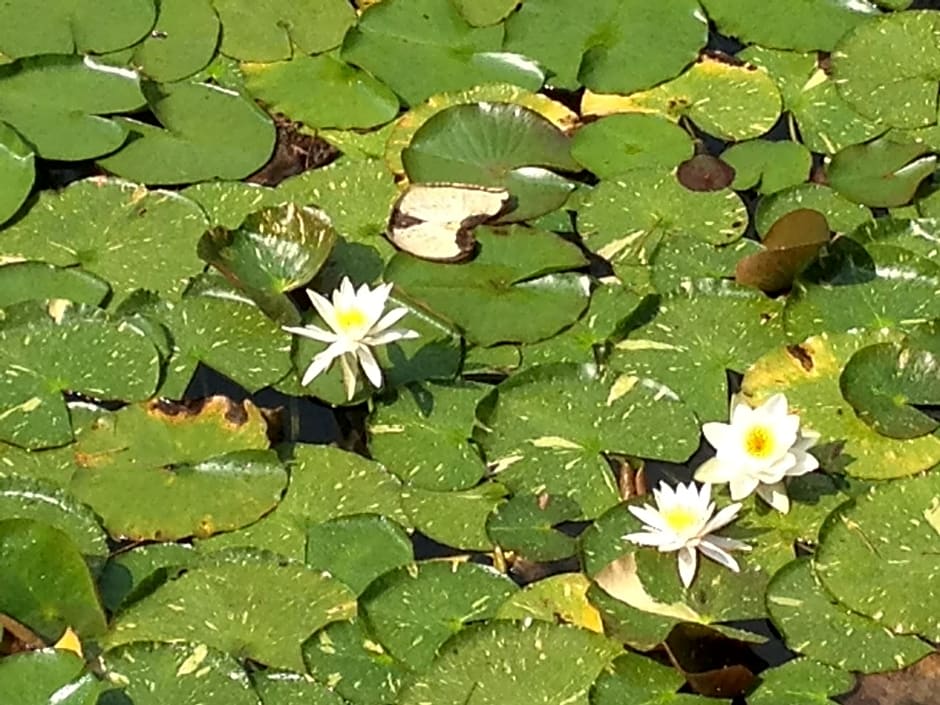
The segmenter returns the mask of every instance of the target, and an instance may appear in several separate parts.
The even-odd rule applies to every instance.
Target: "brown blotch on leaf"
[[[797,361],[805,371],[809,372],[814,369],[814,361],[807,349],[799,345],[790,345],[786,347],[787,353]]]
[[[856,689],[849,695],[840,700],[844,705],[936,705],[940,700],[940,651],[927,656],[916,663],[902,670],[886,673],[878,673],[859,676]]]
[[[275,149],[267,163],[246,179],[246,181],[267,186],[275,186],[286,179],[308,170],[322,167],[334,161],[341,153],[335,147],[319,137],[300,132],[302,125],[291,121],[282,115],[276,115],[275,120],[277,135]]]
[[[698,154],[679,165],[677,172],[677,179],[687,189],[700,192],[715,191],[725,189],[733,182],[735,175],[735,170],[729,165],[717,157],[706,154]]]

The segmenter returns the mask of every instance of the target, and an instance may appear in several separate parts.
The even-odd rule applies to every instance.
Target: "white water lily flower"
[[[692,481],[687,485],[680,484],[674,489],[662,482],[653,492],[656,506],[628,507],[629,511],[644,524],[643,531],[624,535],[623,539],[640,545],[657,547],[660,552],[678,551],[678,565],[681,582],[688,588],[693,581],[697,565],[697,552],[701,551],[704,555],[735,572],[739,572],[739,563],[727,552],[733,550],[750,550],[750,546],[738,540],[717,536],[712,533],[733,521],[742,505],[738,503],[728,505],[715,514],[716,504],[710,500],[711,488],[706,482],[699,490]]]
[[[406,339],[413,339],[420,336],[414,330],[395,330],[390,328],[405,316],[409,310],[401,306],[386,313],[385,309],[393,284],[385,284],[372,289],[365,283],[356,291],[348,277],[344,277],[340,285],[332,294],[332,301],[309,289],[307,293],[316,311],[331,330],[327,330],[311,324],[300,327],[283,326],[284,331],[329,344],[327,348],[313,357],[300,382],[305,387],[329,367],[337,357],[341,365],[347,399],[353,399],[357,381],[356,365],[360,366],[368,380],[377,388],[382,385],[382,373],[371,348]]]
[[[716,450],[716,456],[702,464],[695,473],[695,480],[714,484],[728,483],[732,500],[741,500],[756,491],[759,497],[781,513],[788,513],[790,505],[784,478],[806,474],[818,468],[819,462],[807,452],[819,440],[819,434],[800,428],[800,416],[789,413],[785,394],[775,394],[758,407],[752,409],[739,395],[732,399],[729,424],[714,422],[703,424],[703,433],[708,441]]]

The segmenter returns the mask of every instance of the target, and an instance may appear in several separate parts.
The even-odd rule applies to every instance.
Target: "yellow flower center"
[[[773,455],[775,448],[774,436],[771,430],[764,426],[754,426],[747,430],[744,439],[745,450],[749,456],[759,459],[765,459]]]
[[[678,534],[683,533],[698,523],[699,519],[698,513],[686,507],[675,507],[665,511],[661,515],[664,520],[671,530]]]
[[[351,308],[344,310],[337,310],[335,313],[336,321],[340,328],[346,331],[359,329],[367,322],[367,318],[364,312],[358,308]]]

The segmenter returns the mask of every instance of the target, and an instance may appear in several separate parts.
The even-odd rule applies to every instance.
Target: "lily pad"
[[[114,682],[122,685],[123,695],[136,705],[160,705],[170,702],[178,703],[201,702],[207,705],[256,705],[257,697],[242,667],[234,657],[202,644],[166,644],[142,642],[118,647],[107,652],[102,657],[108,677]]]
[[[517,104],[485,103],[453,106],[434,115],[419,128],[401,155],[409,180],[416,182],[450,182],[505,188],[515,200],[515,207],[503,217],[502,221],[522,221],[553,211],[564,204],[575,185],[548,169],[576,171],[581,167],[571,158],[568,137],[546,119],[534,111]]]
[[[403,690],[398,701],[401,705],[417,705],[428,702],[452,703],[465,702],[471,697],[480,705],[527,705],[565,702],[574,705],[588,705],[588,690],[603,667],[622,650],[622,646],[588,630],[536,621],[529,626],[516,622],[496,621],[468,628],[445,645],[434,663]],[[577,653],[578,659],[572,660],[571,655]]]
[[[223,26],[221,51],[226,55],[242,61],[269,62],[291,58],[295,47],[300,54],[315,54],[337,47],[348,29],[355,23],[355,12],[349,3],[338,0],[271,0],[260,6],[252,0],[212,0]]]
[[[435,384],[401,389],[394,401],[378,404],[367,425],[371,457],[387,466],[391,472],[408,485],[436,491],[450,491],[468,488],[476,484],[486,471],[479,450],[471,442],[477,402],[489,389],[483,385],[464,383],[451,386]]]
[[[601,179],[611,178],[636,168],[658,168],[669,169],[692,157],[694,150],[692,138],[682,128],[665,118],[654,115],[632,114],[607,116],[580,128],[572,140],[571,153],[573,158]]]
[[[342,52],[343,59],[364,69],[394,90],[409,105],[416,105],[435,93],[464,89],[480,83],[500,82],[516,84],[534,91],[541,86],[544,76],[536,63],[521,55],[505,53],[502,46],[503,30],[501,26],[475,28],[464,20],[451,0],[386,0],[371,6],[363,12],[357,25],[346,35]]]
[[[695,58],[707,39],[706,19],[697,3],[684,0],[656,8],[655,12],[640,0],[605,0],[593,3],[590,12],[581,12],[579,7],[550,0],[529,0],[506,22],[506,48],[536,59],[551,72],[550,82],[555,87],[572,90],[583,84],[594,90],[624,93],[650,87],[673,77]]]
[[[462,631],[468,624],[492,618],[501,604],[519,589],[510,579],[488,567],[466,562],[427,561],[401,568],[379,579],[361,598],[363,617],[380,643],[399,661],[419,672],[431,665],[440,648],[448,638]]]
[[[564,272],[585,265],[584,256],[576,246],[551,233],[514,225],[507,230],[486,227],[477,229],[476,236],[480,246],[479,254],[470,264],[444,265],[420,260],[403,253],[395,255],[385,272],[386,279],[394,282],[411,298],[446,317],[462,329],[470,341],[482,345],[491,345],[501,342],[531,342],[550,337],[575,320],[587,306],[588,298],[584,276]]]
[[[486,531],[486,522],[489,515],[504,502],[508,492],[501,484],[494,482],[485,482],[471,489],[451,492],[437,492],[415,488],[407,488],[402,491],[402,504],[404,511],[415,528],[430,538],[442,544],[469,551],[490,551],[494,546]]]
[[[777,392],[786,394],[791,412],[800,415],[804,426],[821,434],[820,445],[828,446],[828,459],[823,453],[827,467],[840,470],[853,477],[876,479],[890,479],[913,475],[940,463],[940,439],[930,435],[908,440],[892,439],[877,433],[855,415],[854,411],[842,396],[839,379],[842,369],[856,351],[872,344],[897,341],[900,335],[871,331],[816,335],[799,344],[770,352],[752,365],[745,375],[742,390],[756,405]]]
[[[73,183],[61,191],[44,191],[25,216],[5,229],[0,240],[0,258],[38,260],[64,267],[78,265],[110,283],[117,303],[133,290],[142,289],[161,292],[167,296],[179,295],[188,276],[201,270],[202,264],[196,254],[196,243],[208,225],[205,216],[196,203],[171,192],[146,189],[135,184],[112,179],[94,178]]]
[[[555,623],[559,620],[594,632],[603,633],[603,628],[598,611],[588,601],[586,595],[591,581],[582,573],[563,573],[548,577],[526,585],[522,590],[513,594],[498,610],[496,618],[517,620],[532,619]]]
[[[4,569],[0,574],[0,611],[22,623],[50,643],[58,639],[68,626],[83,637],[93,637],[102,634],[106,628],[105,616],[100,605],[92,577],[79,548],[66,533],[47,524],[32,519],[18,518],[0,520],[0,552],[4,557]]]
[[[219,37],[220,22],[210,0],[161,0],[157,3],[158,13],[156,23],[148,37],[133,49],[132,63],[145,75],[152,80],[167,83],[186,78],[206,67],[214,56]]]
[[[771,228],[764,239],[762,249],[740,260],[735,267],[735,279],[739,283],[769,292],[776,292],[791,287],[795,278],[817,255],[830,238],[828,222],[820,212],[808,209],[798,209],[783,216]]]
[[[168,543],[152,543],[142,545],[112,556],[102,571],[98,584],[103,605],[112,613],[116,613],[153,592],[158,587],[198,561],[200,555],[186,544]]]
[[[88,57],[50,55],[24,59],[15,63],[0,66],[0,119],[8,123],[43,157],[50,159],[78,160],[92,158],[117,149],[125,140],[128,130],[122,123],[102,116],[117,112],[138,110],[145,103],[137,74],[132,71],[115,70]],[[25,10],[27,17],[35,14]]]
[[[852,201],[870,206],[883,207],[899,206],[909,202],[923,180],[934,173],[937,162],[936,155],[922,156],[930,150],[926,146],[914,144],[900,144],[884,138],[862,145],[855,145],[845,148],[833,157],[827,169],[829,182],[835,191]]]
[[[665,703],[680,705],[691,705],[702,702],[699,696],[676,693],[685,683],[685,677],[674,668],[659,663],[650,658],[632,653],[625,653],[613,661],[600,675],[591,690],[591,705],[658,705]]]
[[[72,652],[52,648],[35,651],[27,651],[5,657],[0,662],[0,698],[5,702],[15,702],[19,705],[46,705],[54,701],[58,705],[95,705],[99,697],[106,689],[106,685],[87,672],[83,659]]]
[[[144,88],[149,107],[163,127],[159,127],[129,118],[121,118],[120,127],[131,135],[126,144],[115,153],[99,159],[98,163],[109,172],[134,181],[151,184],[181,184],[218,178],[227,179],[241,179],[261,167],[271,155],[275,141],[275,128],[269,117],[252,102],[235,92],[210,83],[189,81],[170,84],[149,84]]]
[[[217,554],[214,561],[206,559],[136,603],[119,616],[103,641],[107,648],[140,641],[187,641],[204,644],[219,650],[237,653],[267,665],[302,672],[304,667],[299,646],[314,632],[330,622],[350,618],[356,610],[354,594],[340,582],[305,567],[272,554],[231,551]]]
[[[34,152],[10,126],[0,122],[0,195],[0,224],[12,217],[19,209],[31,191],[34,180]]]
[[[833,53],[832,71],[841,95],[862,115],[892,127],[910,128],[934,124],[937,120],[937,73],[940,69],[940,50],[934,37],[940,29],[940,19],[935,12],[925,11],[890,13],[864,22],[848,33],[839,41]]]
[[[866,495],[844,505],[830,516],[820,533],[820,542],[813,564],[817,576],[825,588],[845,607],[873,619],[895,634],[918,634],[930,642],[940,641],[940,616],[933,607],[937,600],[938,583],[936,579],[938,566],[933,554],[938,538],[937,508],[940,503],[940,475],[929,473],[918,477],[877,485]],[[902,597],[917,594],[920,599],[912,600]]]
[[[574,554],[576,549],[576,539],[556,529],[556,525],[579,518],[582,512],[574,500],[565,496],[553,497],[546,494],[541,496],[529,495],[517,495],[496,509],[487,520],[487,533],[502,550],[512,552],[530,561],[551,561],[560,560]]]
[[[73,302],[99,306],[110,293],[110,287],[106,281],[79,268],[66,268],[35,261],[23,261],[0,266],[0,309],[26,301],[37,300],[66,299]]]
[[[813,183],[806,183],[786,189],[760,199],[754,218],[754,223],[758,233],[762,236],[766,235],[772,226],[786,214],[799,209],[815,210],[825,216],[831,231],[838,233],[848,233],[873,219],[871,211],[863,205],[854,203],[838,194],[829,187]]]
[[[749,705],[789,705],[795,701],[809,705],[831,705],[834,701],[833,696],[845,693],[853,688],[855,681],[852,675],[842,670],[805,658],[798,658],[761,673],[759,686],[747,696]]]
[[[815,578],[809,558],[800,558],[788,564],[775,574],[767,590],[767,607],[774,622],[788,644],[799,646],[800,653],[815,660],[849,671],[868,673],[897,669],[914,663],[932,651],[928,645],[913,636],[896,635],[873,620],[848,610],[827,593]]]
[[[517,0],[454,0],[457,10],[466,21],[474,26],[486,26],[498,23],[507,17],[518,5]]]
[[[812,163],[812,157],[809,151],[799,142],[785,141],[753,140],[733,145],[721,154],[721,158],[735,170],[735,177],[731,187],[737,190],[756,188],[760,194],[769,194],[803,183],[809,174]]]
[[[54,0],[45,4],[38,14],[32,0],[9,0],[0,9],[0,53],[12,58],[46,54],[103,53],[127,47],[136,43],[153,27],[156,13],[153,0]]]
[[[306,675],[270,670],[252,672],[251,677],[252,683],[258,695],[261,699],[261,705],[345,705],[346,701],[327,687]]]
[[[247,90],[273,112],[280,113],[311,128],[370,128],[388,122],[397,116],[399,109],[399,99],[390,89],[367,73],[325,53],[318,56],[301,56],[285,62],[242,64],[241,70],[245,77]]]

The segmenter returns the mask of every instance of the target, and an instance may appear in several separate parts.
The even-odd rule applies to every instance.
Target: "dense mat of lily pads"
[[[909,9],[911,0],[669,0],[457,0],[49,0],[6,0],[0,11],[0,703],[40,704],[607,705],[680,702],[823,703],[853,688],[855,675],[905,668],[937,650],[940,633],[940,362],[940,189],[936,186],[940,11]],[[197,368],[210,368],[249,392],[280,392],[281,409],[225,397],[185,395]],[[335,408],[347,431],[336,445],[304,443],[295,412],[311,399]],[[770,669],[756,655],[767,619],[796,657]],[[252,178],[272,157],[290,162],[289,178]],[[316,148],[336,159],[310,169],[295,152]],[[73,161],[78,180],[50,189]]]

